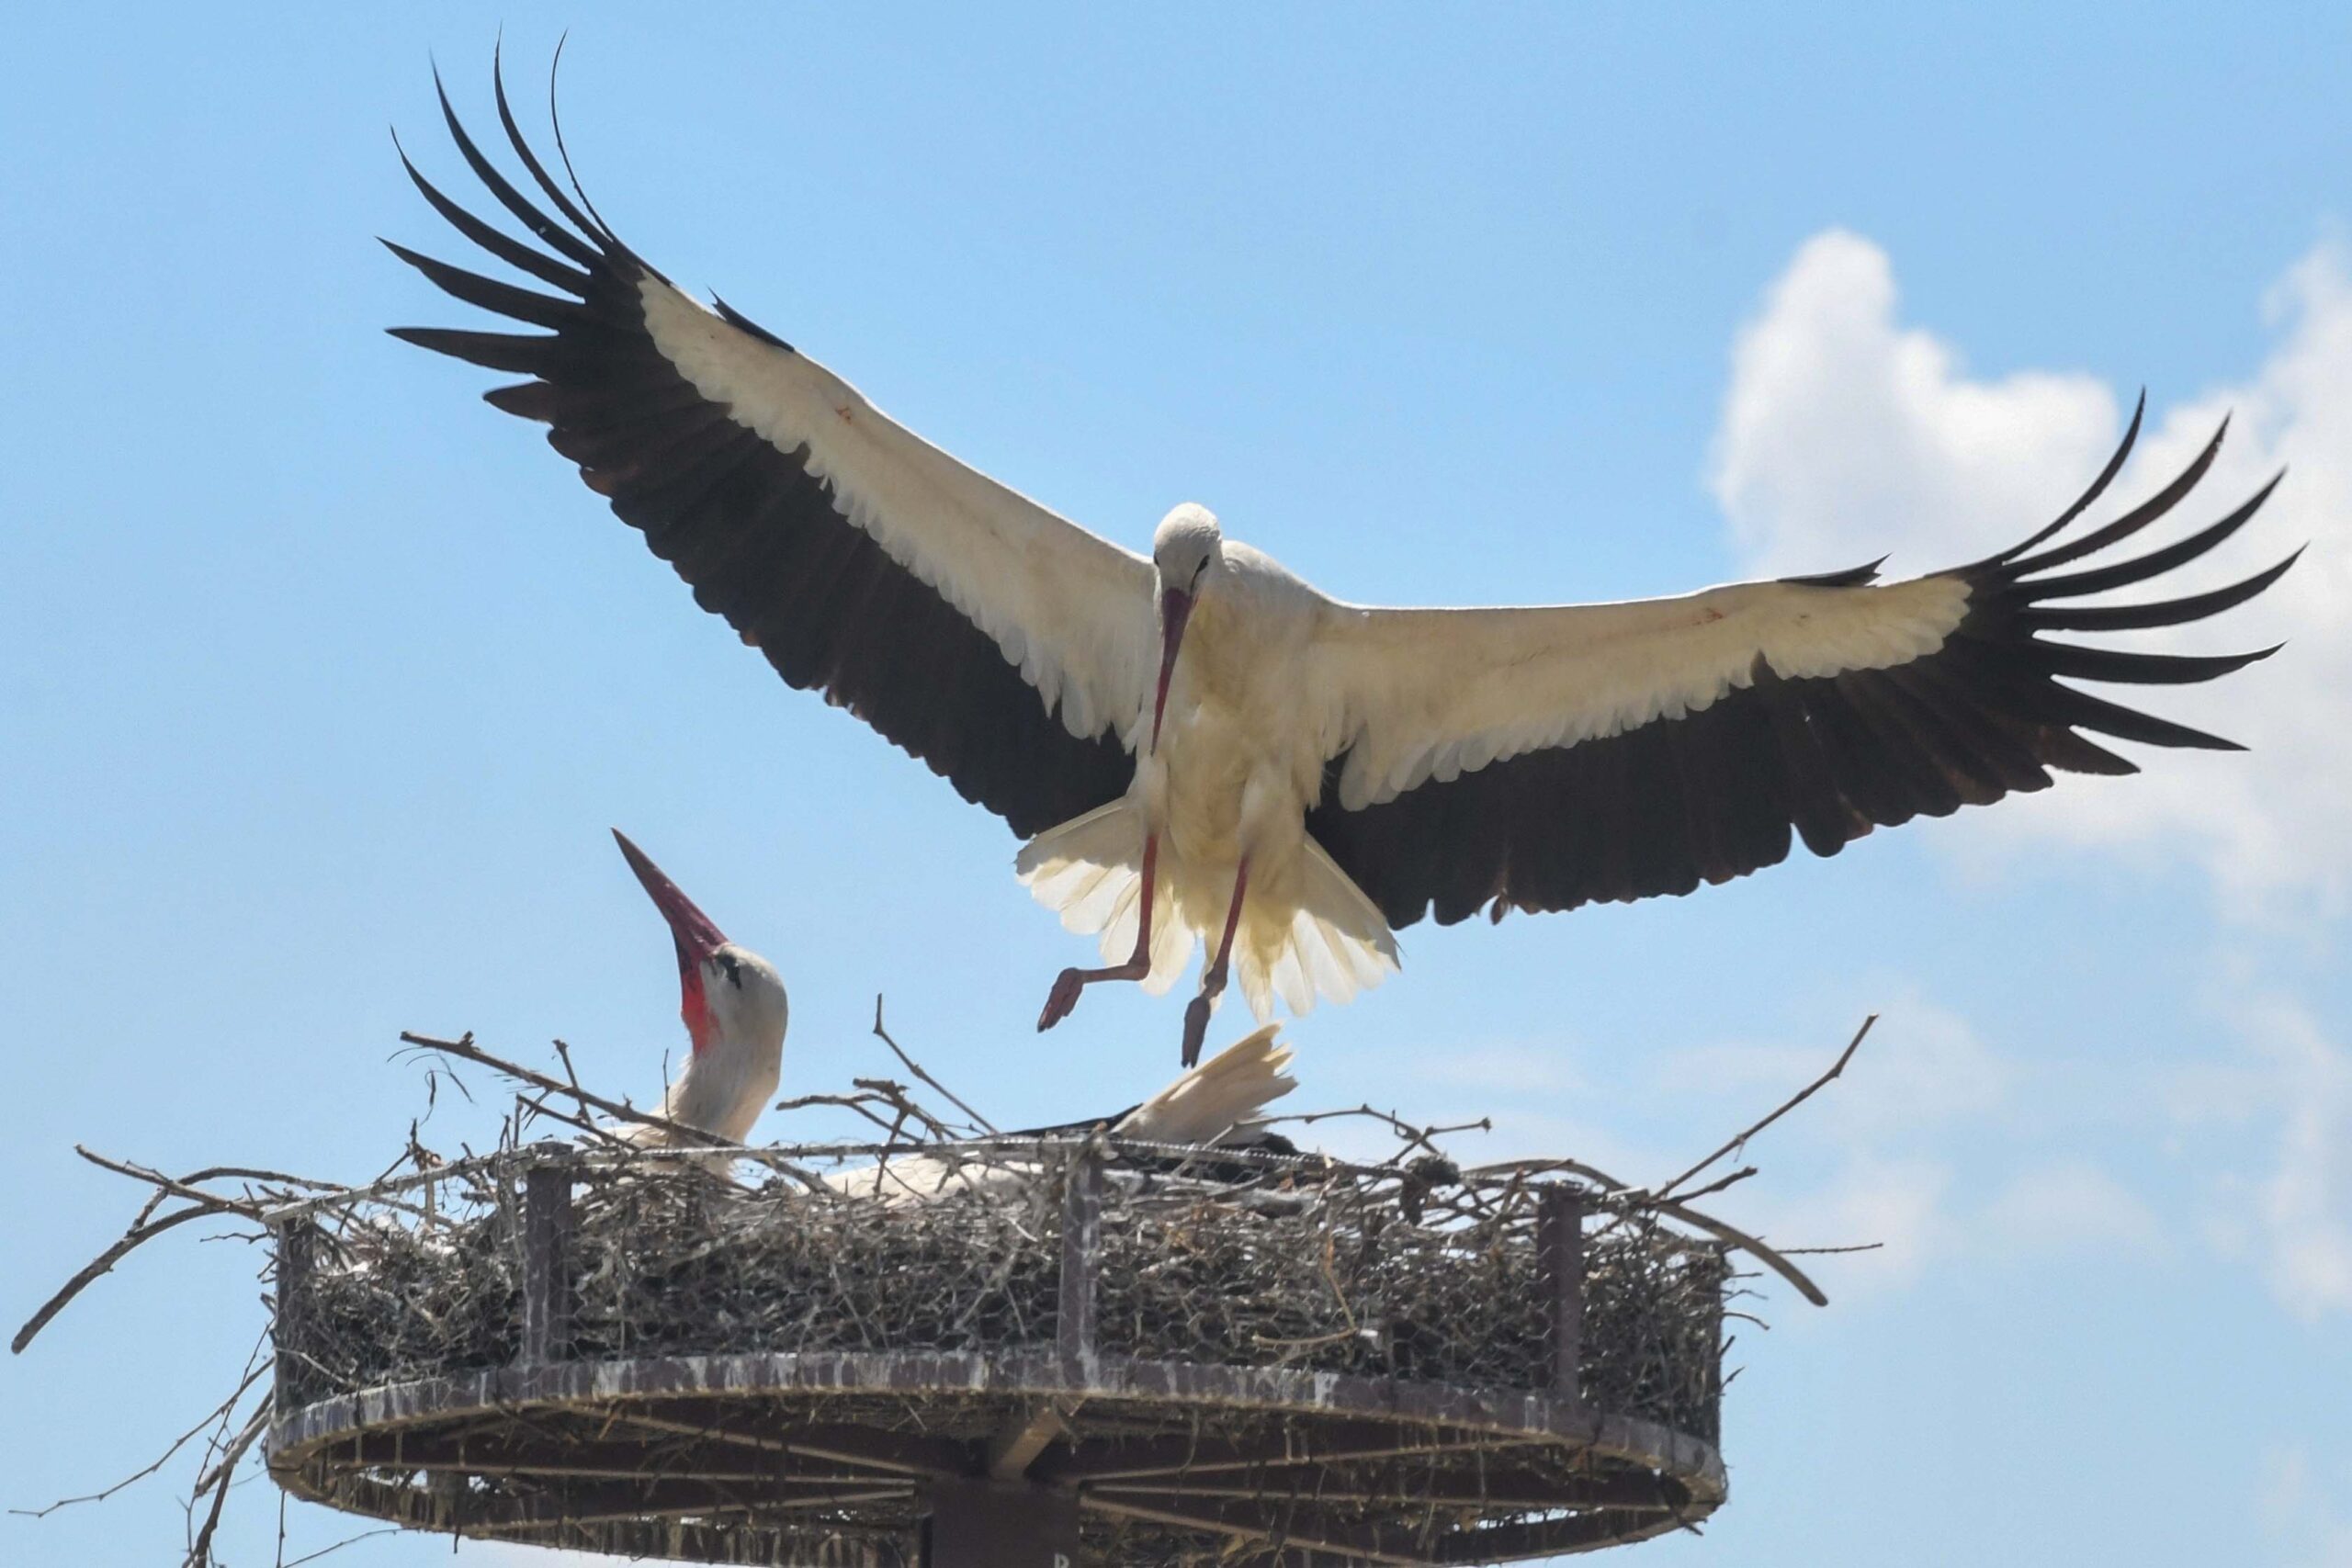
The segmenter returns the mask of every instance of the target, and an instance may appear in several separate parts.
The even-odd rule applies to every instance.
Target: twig
[[[300,1557],[285,1562],[282,1568],[301,1568],[302,1564],[310,1563],[358,1541],[382,1535],[399,1532],[402,1527],[386,1526],[357,1533]]]
[[[257,1363],[251,1368],[233,1392],[192,1427],[177,1438],[148,1465],[94,1494],[61,1498],[39,1509],[10,1508],[9,1514],[40,1519],[69,1506],[103,1501],[158,1471],[189,1442],[211,1425],[224,1418],[266,1368],[266,1363]]]
[[[208,1485],[211,1488],[212,1500],[205,1520],[190,1548],[184,1568],[205,1568],[211,1562],[210,1543],[219,1524],[236,1465],[266,1427],[267,1406],[256,1411],[238,1436],[227,1444],[216,1467],[198,1483],[197,1495],[200,1496]]]
[[[935,1139],[944,1142],[956,1141],[955,1131],[912,1100],[904,1086],[888,1079],[861,1077],[851,1080],[854,1088],[888,1104],[901,1119],[911,1118],[921,1122]]]
[[[1758,1174],[1758,1168],[1749,1164],[1709,1184],[1681,1195],[1679,1201],[1688,1201],[1715,1194]]]
[[[1736,1154],[1752,1138],[1829,1083],[1838,1077],[1877,1021],[1878,1013],[1869,1014],[1842,1053],[1826,1071],[1756,1123],[1751,1125],[1697,1164],[1656,1190],[1662,1200],[1673,1190],[1725,1156]]]
[[[324,1190],[337,1190],[342,1184],[263,1169],[240,1167],[212,1167],[177,1179],[181,1185],[191,1186],[216,1179],[238,1179]]]
[[[399,1038],[405,1043],[449,1055],[481,1065],[539,1089],[577,1098],[582,1104],[627,1121],[659,1129],[688,1145],[729,1148],[727,1141],[697,1129],[613,1101],[496,1056],[474,1044],[470,1031],[455,1042],[403,1031]]]
[[[852,1110],[888,1134],[893,1124],[871,1110],[868,1102],[882,1097],[861,1095],[842,1096],[838,1095],[810,1094],[779,1101],[773,1108],[779,1112],[787,1112],[817,1106],[831,1106]]]
[[[11,1341],[11,1352],[18,1355],[61,1310],[140,1245],[189,1220],[218,1215],[229,1211],[209,1201],[135,1226],[76,1274],[28,1318]]]
[[[137,1165],[103,1156],[80,1145],[74,1145],[74,1151],[80,1157],[107,1170],[149,1183],[172,1195],[213,1206],[221,1211],[234,1213],[259,1219],[262,1213],[259,1205],[210,1193]]]
[[[999,1130],[984,1117],[934,1077],[906,1052],[885,1029],[883,1019],[883,996],[877,994],[873,1032],[888,1045],[914,1077],[941,1094],[989,1135],[996,1135]]]
[[[1668,1215],[1748,1253],[1783,1278],[1815,1306],[1826,1306],[1829,1299],[1807,1275],[1787,1260],[1787,1255],[1744,1231],[1670,1200],[1632,1188],[1593,1167],[1566,1159],[1506,1162],[1475,1168],[1469,1175],[1487,1175],[1508,1170],[1527,1173],[1558,1169],[1594,1182],[1611,1195],[1639,1208]]]
[[[1783,1249],[1783,1256],[1804,1256],[1834,1255],[1863,1252],[1883,1248],[1886,1244],[1883,1242],[1872,1243],[1791,1248]]]
[[[582,1090],[570,1055],[568,1043],[559,1037],[553,1039],[551,1043],[562,1065],[572,1093],[577,1097]]]

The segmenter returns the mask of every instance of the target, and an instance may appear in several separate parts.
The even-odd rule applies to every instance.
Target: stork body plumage
[[[515,286],[392,247],[448,294],[541,331],[519,333],[400,328],[408,342],[529,378],[486,394],[497,408],[548,424],[550,444],[786,680],[850,709],[1014,828],[1023,880],[1074,930],[1101,935],[1104,967],[1062,974],[1039,1021],[1052,1025],[1095,979],[1170,984],[1198,941],[1210,954],[1185,1030],[1188,1066],[1229,966],[1256,1013],[1352,995],[1397,964],[1395,927],[1688,892],[1781,861],[1796,840],[1824,855],[1878,828],[2048,786],[2052,770],[2120,774],[2137,768],[2090,737],[2230,750],[2233,743],[2086,693],[2066,681],[2168,684],[2213,679],[2268,653],[2164,657],[2052,637],[2181,625],[2261,592],[2294,558],[2217,591],[2131,604],[2079,601],[2167,573],[2222,542],[2256,511],[2269,487],[2208,526],[2133,558],[2106,552],[2173,510],[2208,469],[2221,438],[2143,504],[2068,535],[2119,472],[2139,425],[2077,502],[2019,545],[1962,567],[1888,584],[1870,567],[1641,602],[1490,609],[1374,609],[1324,596],[1187,504],[1167,515],[1148,559],[1093,535],[920,440],[836,376],[721,302],[709,310],[673,287],[548,174],[519,131],[500,87],[500,120],[538,200],[509,183],[442,106],[467,164],[536,244],[491,226],[408,169],[425,198],[469,241],[551,291]]]

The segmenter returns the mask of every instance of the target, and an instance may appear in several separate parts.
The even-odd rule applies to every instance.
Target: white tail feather
[[[1262,904],[1246,904],[1232,956],[1234,976],[1255,1017],[1270,1019],[1276,993],[1295,1015],[1308,1011],[1317,995],[1343,1004],[1400,966],[1399,946],[1376,906],[1310,837],[1295,863],[1295,908],[1268,908]]]
[[[1016,858],[1016,875],[1039,901],[1057,912],[1065,929],[1080,935],[1098,934],[1105,964],[1122,964],[1132,954],[1140,919],[1141,863],[1145,834],[1142,815],[1124,797],[1042,832],[1023,846]],[[1193,933],[1178,919],[1169,885],[1164,880],[1155,891],[1150,970],[1142,987],[1148,994],[1164,994],[1181,973],[1193,943]]]
[[[1308,1011],[1318,996],[1342,1003],[1399,966],[1398,945],[1376,906],[1310,837],[1274,888],[1254,886],[1236,935],[1232,962],[1235,978],[1258,1020],[1269,1020],[1277,994],[1295,1015]],[[1122,798],[1045,831],[1025,844],[1015,860],[1019,879],[1076,934],[1098,935],[1104,963],[1122,964],[1132,954],[1139,922],[1144,818],[1134,802]],[[1179,906],[1180,877],[1164,863],[1155,893],[1148,993],[1163,994],[1180,975],[1200,933],[1217,931],[1224,914],[1223,893],[1189,892]]]
[[[1266,1024],[1185,1074],[1121,1120],[1114,1134],[1136,1140],[1178,1145],[1212,1145],[1247,1124],[1255,1112],[1296,1087],[1286,1072],[1294,1053],[1277,1041],[1278,1026]],[[1032,1178],[1033,1168],[1023,1164],[984,1164],[918,1155],[825,1175],[824,1184],[837,1192],[899,1206],[928,1201],[952,1192],[978,1191]]]
[[[1296,1081],[1285,1073],[1293,1055],[1292,1048],[1276,1041],[1279,1026],[1268,1023],[1183,1075],[1127,1115],[1113,1131],[1118,1135],[1146,1141],[1182,1145],[1209,1145],[1231,1133],[1265,1105],[1293,1090]]]

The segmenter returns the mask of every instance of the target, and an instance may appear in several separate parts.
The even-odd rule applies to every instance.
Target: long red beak
[[[643,852],[616,828],[614,835],[627,861],[671,928],[679,965],[682,989],[682,1016],[697,1052],[716,1034],[716,1023],[710,1012],[703,981],[702,963],[728,942],[722,932]]]
[[[1165,705],[1186,624],[1193,606],[1193,595],[1182,590],[1170,588],[1163,591],[1161,599],[1162,656],[1157,684],[1150,746],[1156,751]]]

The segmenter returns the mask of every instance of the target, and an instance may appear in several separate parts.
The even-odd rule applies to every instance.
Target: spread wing
[[[2127,774],[2137,768],[2087,736],[2175,747],[2236,749],[2233,743],[2082,691],[2068,681],[2161,684],[2211,681],[2275,650],[2219,657],[2170,656],[2102,648],[2052,636],[2177,626],[2222,612],[2265,590],[2294,557],[2222,590],[2140,604],[2084,605],[2079,600],[2156,578],[2206,553],[2245,524],[2278,480],[2203,530],[2131,559],[2103,553],[2173,509],[2211,467],[2222,437],[2152,499],[2105,525],[2052,544],[2111,482],[2140,429],[2137,412],[2120,449],[2088,491],[2051,526],[1990,559],[1905,582],[1878,584],[1874,566],[1826,576],[1731,585],[1684,597],[1612,604],[1492,610],[1344,609],[1332,621],[1317,655],[1340,695],[1333,732],[1344,738],[1308,828],[1397,927],[1430,910],[1450,924],[1480,908],[1542,910],[1687,892],[1780,862],[1795,836],[1822,856],[1874,829],[2048,786],[2051,770]]]
[[[1150,565],[947,456],[887,417],[844,381],[723,304],[707,310],[644,262],[549,175],[519,132],[500,82],[496,104],[510,143],[547,207],[526,197],[481,152],[441,96],[448,129],[475,176],[532,238],[520,241],[458,206],[401,158],[423,196],[468,241],[540,287],[521,287],[390,246],[445,292],[536,332],[396,329],[396,337],[478,365],[531,378],[485,394],[496,408],[548,424],[548,441],[694,590],[794,686],[823,691],[1026,836],[1117,796],[1132,771],[1123,734],[1142,710],[1153,660]]]

